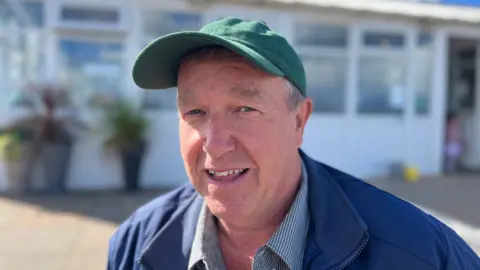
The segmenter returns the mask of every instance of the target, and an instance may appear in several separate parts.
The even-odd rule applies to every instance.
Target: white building
[[[286,36],[302,56],[308,77],[308,91],[315,103],[315,111],[307,127],[303,149],[313,157],[356,176],[373,177],[387,174],[391,163],[403,162],[417,166],[424,175],[435,175],[443,173],[443,163],[445,118],[448,108],[455,108],[462,116],[468,147],[464,160],[465,166],[480,169],[480,84],[476,84],[480,71],[480,9],[410,1],[271,0],[267,1],[147,0],[106,0],[102,1],[82,0],[0,0],[0,2],[16,3],[31,15],[31,23],[39,28],[29,36],[36,37],[38,53],[26,59],[28,68],[23,75],[70,82],[74,86],[78,100],[86,100],[99,93],[122,93],[142,102],[154,122],[151,131],[151,148],[144,166],[142,184],[147,187],[175,185],[187,181],[178,147],[175,91],[144,92],[137,88],[130,77],[131,67],[136,56],[145,45],[160,35],[179,30],[197,29],[206,23],[227,16],[234,16],[265,21],[274,29]],[[72,162],[69,183],[72,188],[115,188],[121,185],[120,167],[116,161],[106,158],[101,151],[99,135],[92,134],[78,142]],[[7,41],[11,36],[0,36],[0,77],[0,85],[7,86],[0,92],[4,101],[17,85],[18,75],[2,72],[12,70],[15,60]],[[85,113],[93,122],[96,118],[94,110],[85,108]],[[466,96],[461,96],[459,92],[462,84],[467,86]],[[8,110],[2,109],[2,118],[8,117]]]

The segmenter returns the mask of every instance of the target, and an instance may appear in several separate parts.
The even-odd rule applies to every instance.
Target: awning
[[[437,22],[450,22],[466,24],[480,24],[480,8],[476,7],[460,6],[449,5],[437,3],[415,2],[411,0],[398,1],[392,0],[266,0],[261,2],[269,2],[273,4],[286,4],[305,7],[327,9],[333,9],[346,12],[365,13],[375,14],[383,16],[398,16],[422,20]]]
[[[417,2],[420,0],[320,0],[187,0],[193,4],[234,4],[245,5],[268,6],[299,10],[326,10],[334,12],[372,16],[379,16],[387,18],[399,17],[404,19],[417,20],[430,23],[448,23],[480,25],[480,7],[450,5],[438,3],[434,0],[424,0],[424,2]]]

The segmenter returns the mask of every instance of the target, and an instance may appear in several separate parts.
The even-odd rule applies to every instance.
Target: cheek
[[[283,151],[281,150],[285,142],[281,133],[276,126],[264,122],[252,123],[253,122],[243,125],[241,129],[237,129],[234,133],[238,141],[256,163],[262,167],[274,162],[276,156]]]
[[[285,160],[285,155],[295,150],[297,144],[296,133],[292,124],[284,122],[282,123],[261,123],[258,125],[250,126],[249,132],[243,133],[244,140],[242,140],[242,144],[246,147],[248,151],[251,155],[261,167],[265,167],[277,171],[279,170],[271,168],[272,167],[277,168],[285,164],[280,164]]]
[[[196,130],[185,124],[180,123],[179,135],[180,143],[180,149],[182,157],[186,166],[187,170],[194,170],[196,162],[202,149],[202,145],[201,138]]]

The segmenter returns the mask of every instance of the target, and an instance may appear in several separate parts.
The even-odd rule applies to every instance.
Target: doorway
[[[449,64],[446,112],[445,118],[446,124],[445,134],[444,171],[450,173],[455,173],[475,170],[480,170],[480,124],[479,83],[478,79],[480,62],[479,42],[473,39],[469,39],[451,38],[449,46]]]

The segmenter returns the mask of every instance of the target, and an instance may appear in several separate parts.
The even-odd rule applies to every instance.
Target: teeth
[[[209,170],[209,174],[211,175],[222,176],[226,176],[234,174],[238,174],[244,171],[245,169],[241,170],[231,170],[218,172],[218,171]]]

